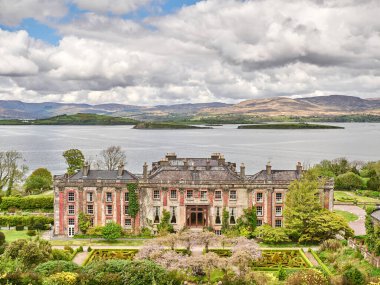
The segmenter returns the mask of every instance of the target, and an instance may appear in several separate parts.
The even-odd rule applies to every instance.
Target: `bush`
[[[363,187],[363,182],[360,176],[352,172],[348,172],[338,176],[335,181],[335,189],[340,190],[354,190],[359,189]]]
[[[287,233],[285,228],[280,227],[276,228],[274,228],[268,225],[264,225],[256,228],[255,233],[256,236],[266,243],[273,244],[290,242],[290,239]]]
[[[57,249],[53,249],[52,252],[52,256],[53,260],[61,260],[70,261],[71,259],[71,253],[69,251]]]
[[[3,210],[7,210],[12,207],[17,208],[22,210],[45,209],[53,209],[54,207],[54,197],[52,196],[27,196],[25,197],[3,197],[1,202],[0,205],[0,209]]]
[[[71,261],[56,260],[54,261],[50,261],[43,263],[42,263],[35,268],[35,272],[41,274],[45,276],[49,276],[62,271],[67,272],[75,272],[79,270],[80,268],[79,266]]]
[[[113,240],[121,237],[123,229],[122,228],[120,225],[114,222],[110,222],[105,225],[102,230],[102,237],[108,240]]]
[[[86,234],[90,236],[102,236],[103,227],[102,226],[98,226],[96,227],[92,227],[87,230]]]
[[[349,285],[365,285],[366,283],[365,277],[361,271],[354,267],[351,267],[344,271],[343,276],[344,284]]]
[[[91,252],[92,250],[93,249],[89,246],[87,249],[87,252]]]
[[[298,285],[302,284],[313,285],[328,285],[329,283],[326,277],[320,272],[316,270],[312,269],[307,269],[309,270],[304,270],[296,272],[290,275],[286,281],[285,285]]]
[[[1,247],[4,243],[5,245],[5,234],[2,232],[0,232],[0,245]]]
[[[34,236],[36,236],[36,231],[34,230],[28,230],[26,234],[31,237]]]
[[[74,252],[73,248],[67,245],[65,245],[64,248],[65,251],[67,251],[72,254]]]
[[[77,253],[82,252],[83,252],[83,246],[79,246],[76,251]]]
[[[47,278],[43,283],[43,285],[73,285],[77,284],[78,275],[77,273],[69,272],[60,272],[56,273]]]
[[[284,267],[280,266],[278,273],[278,280],[280,281],[284,281],[286,279],[287,275],[286,270],[282,268]]]
[[[15,229],[17,230],[15,231],[23,231],[24,230],[24,226],[22,225],[16,225]]]
[[[320,247],[321,252],[322,251],[327,250],[332,251],[336,251],[341,248],[342,248],[343,245],[342,244],[339,240],[333,239],[330,239],[323,241]]]
[[[373,176],[375,177],[371,177],[367,182],[367,188],[371,190],[378,191],[380,191],[380,177],[378,176]]]
[[[5,226],[14,227],[18,225],[23,225],[28,227],[28,229],[36,229],[42,225],[44,229],[46,227],[45,225],[51,224],[55,221],[52,217],[40,216],[16,216],[18,215],[12,216],[0,215],[0,226]]]

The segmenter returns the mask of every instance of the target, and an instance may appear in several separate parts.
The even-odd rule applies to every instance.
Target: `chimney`
[[[223,155],[220,155],[219,159],[218,160],[218,165],[221,166],[225,165],[225,159]]]
[[[177,157],[176,153],[172,152],[174,153],[167,153],[166,155],[166,159],[169,160],[175,160]]]
[[[124,165],[122,162],[118,167],[118,177],[121,177],[123,174],[124,169]]]
[[[298,175],[301,175],[302,173],[303,168],[301,162],[298,162],[296,166],[296,170]]]
[[[164,158],[159,161],[159,165],[162,166],[169,166],[169,161],[166,157]]]
[[[147,180],[148,176],[148,164],[145,162],[143,166],[143,179],[146,180]]]
[[[244,163],[241,163],[240,168],[240,175],[244,180],[245,178],[245,167]]]
[[[206,170],[210,170],[211,168],[210,160],[207,159],[206,162]]]
[[[270,176],[272,171],[272,168],[270,162],[268,162],[266,166],[266,170],[267,176]]]
[[[220,153],[212,153],[211,155],[211,159],[214,160],[218,160],[220,157]]]
[[[90,169],[90,166],[88,162],[84,162],[86,163],[84,164],[82,169],[83,175],[83,176],[87,177],[89,173]]]

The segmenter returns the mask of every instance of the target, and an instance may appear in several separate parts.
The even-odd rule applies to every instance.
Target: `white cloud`
[[[135,10],[152,2],[151,0],[72,0],[79,8],[96,12],[106,13],[111,12],[115,14],[126,14]]]
[[[343,94],[377,98],[380,87],[380,17],[380,2],[367,0],[361,2],[350,0],[294,0],[290,1],[270,0],[260,1],[208,0],[186,7],[173,14],[146,19],[141,22],[92,13],[85,13],[70,22],[56,26],[63,37],[57,46],[47,46],[29,38],[25,32],[0,32],[0,51],[8,61],[18,63],[12,65],[0,63],[0,73],[6,75],[13,84],[9,89],[30,91],[40,95],[40,102],[48,98],[56,101],[98,103],[113,102],[150,105],[155,104],[218,101],[235,102],[240,100],[266,96],[326,94]],[[106,1],[91,1],[100,7],[88,9],[99,12],[111,11]],[[35,95],[26,94],[24,100],[37,100]],[[6,45],[12,36],[12,45]]]

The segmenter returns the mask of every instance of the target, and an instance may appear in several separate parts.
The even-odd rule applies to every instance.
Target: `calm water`
[[[380,160],[380,124],[370,123],[349,123],[347,124],[334,124],[344,126],[345,130],[238,130],[235,126],[229,125],[209,130],[135,130],[128,126],[113,126],[109,127],[95,126],[0,126],[0,151],[9,150],[17,150],[23,153],[27,164],[31,170],[42,166],[48,168],[55,174],[61,174],[66,168],[62,155],[63,151],[72,148],[82,149],[86,157],[95,158],[101,150],[111,145],[120,145],[126,150],[128,160],[127,169],[137,173],[142,173],[142,166],[145,161],[149,164],[160,159],[168,152],[174,152],[183,157],[207,157],[213,152],[220,152],[225,154],[226,160],[238,163],[244,162],[247,167],[247,173],[251,174],[265,167],[266,161],[271,161],[274,169],[294,169],[297,161],[310,165],[325,159],[331,159],[343,156],[353,160]]]

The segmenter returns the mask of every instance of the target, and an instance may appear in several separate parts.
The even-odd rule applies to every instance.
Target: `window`
[[[173,206],[171,207],[170,208],[171,217],[170,222],[171,224],[175,224],[177,223],[176,212],[176,208],[178,207]]]
[[[261,206],[257,206],[256,208],[257,214],[256,212],[257,216],[263,216],[263,207]]]
[[[256,202],[260,202],[259,203],[263,202],[263,193],[259,192],[261,193],[257,193],[256,196]]]
[[[124,206],[124,211],[125,215],[129,215],[129,206],[127,205]]]
[[[111,192],[107,192],[106,195],[106,202],[112,202],[112,193]]]
[[[215,222],[216,226],[217,225],[221,224],[221,218],[220,213],[221,215],[220,210],[221,208],[219,207],[214,208],[216,209]]]
[[[222,192],[220,190],[216,190],[218,191],[215,191],[215,200],[221,200],[222,198]]]
[[[282,227],[282,220],[275,220],[275,227]]]
[[[94,197],[92,196],[94,196],[93,193],[94,192],[87,192],[87,202],[93,202],[94,198],[93,200]]]
[[[154,208],[154,223],[156,224],[160,223],[160,207],[156,206]]]
[[[200,199],[204,201],[205,200],[207,200],[207,191],[201,191],[200,194]]]
[[[215,234],[217,235],[221,235],[222,233],[222,231],[220,230],[215,230]]]
[[[230,224],[236,224],[236,220],[235,218],[236,212],[236,208],[230,208]]]
[[[69,218],[68,221],[68,225],[72,226],[75,225],[75,219],[73,218]]]
[[[187,199],[193,199],[193,190],[187,190],[186,194],[187,192],[187,197],[186,195]]]
[[[91,214],[90,215],[94,214],[94,210],[93,205],[87,205],[87,214]]]
[[[156,200],[160,200],[160,190],[154,190],[153,193],[153,199]]]
[[[125,199],[124,200],[126,201],[124,202],[129,202],[129,192],[125,192],[124,196],[125,195],[125,197],[124,197]]]
[[[112,215],[112,205],[107,205],[106,208],[106,214],[108,215]]]
[[[237,191],[235,190],[230,190],[230,198],[229,196],[230,200],[236,200],[237,198]]]
[[[177,199],[177,190],[171,190],[170,193],[170,199]]]
[[[75,206],[73,205],[69,205],[68,208],[68,214],[70,215],[74,215],[75,213]]]
[[[276,210],[275,215],[278,216],[282,216],[282,207],[280,206],[276,206]]]
[[[276,203],[282,203],[282,193],[276,193]]]
[[[263,220],[259,219],[257,221],[257,226],[262,226],[262,221]]]
[[[75,193],[73,192],[69,192],[68,195],[68,201],[70,202],[74,202],[75,200]]]
[[[130,219],[125,219],[125,223],[124,223],[126,228],[131,228],[132,226],[132,220]]]

